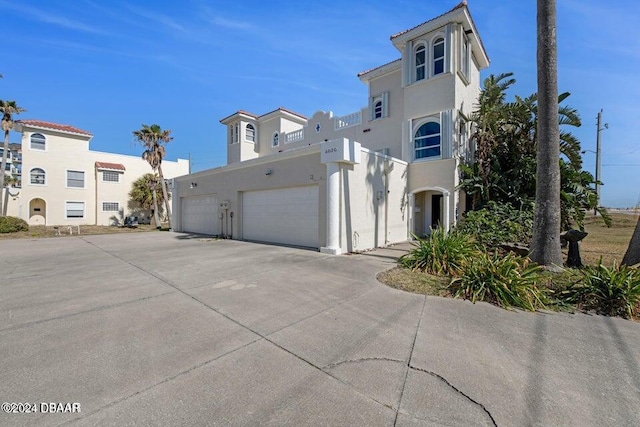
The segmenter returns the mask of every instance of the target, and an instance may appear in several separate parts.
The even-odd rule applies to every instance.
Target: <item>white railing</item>
[[[356,126],[361,124],[361,112],[356,112],[341,117],[337,117],[333,120],[335,125],[334,128],[336,131],[351,127]]]
[[[290,132],[285,135],[285,143],[290,143],[299,141],[304,140],[304,128],[298,130]]]

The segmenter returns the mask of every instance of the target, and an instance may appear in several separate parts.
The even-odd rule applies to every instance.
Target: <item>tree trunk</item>
[[[3,205],[3,201],[4,199],[3,195],[3,191],[9,191],[4,188],[5,176],[5,170],[7,161],[9,144],[9,131],[8,128],[5,132],[2,159],[0,165],[0,216],[5,216],[6,209]]]
[[[560,270],[563,263],[560,242],[561,218],[559,150],[558,96],[557,81],[556,1],[557,0],[537,0],[537,57],[538,103],[537,145],[536,196],[534,224],[530,257],[533,261],[551,270]]]
[[[161,225],[158,214],[158,207],[156,194],[156,190],[157,184],[155,184],[151,189],[152,193],[153,205],[153,212],[155,223],[156,228],[160,228]]]
[[[164,180],[161,165],[158,165],[158,173],[161,184],[167,216],[169,229],[173,228],[172,227],[171,220],[171,215],[170,204],[167,192],[166,185],[165,181]]]
[[[623,265],[634,265],[640,263],[640,216],[639,218],[636,227],[622,262]]]

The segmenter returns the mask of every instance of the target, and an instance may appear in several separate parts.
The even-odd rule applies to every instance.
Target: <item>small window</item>
[[[30,140],[30,148],[33,150],[45,150],[46,146],[46,140],[44,135],[37,133],[35,133],[31,135]]]
[[[30,171],[30,183],[36,185],[44,185],[45,181],[46,175],[44,170],[40,168],[35,168]]]
[[[383,105],[382,100],[379,100],[375,102],[374,107],[374,119],[381,118],[382,118],[383,110]]]
[[[239,125],[238,123],[234,123],[229,126],[229,134],[230,144],[238,143]]]
[[[255,129],[252,124],[247,124],[246,127],[246,140],[249,142],[255,142]]]
[[[414,137],[415,159],[420,159],[424,158],[437,157],[441,156],[440,129],[440,125],[436,122],[428,122],[421,125],[416,132]]]
[[[461,56],[462,54],[461,63],[461,70],[464,76],[469,80],[470,64],[470,49],[469,40],[467,36],[463,34],[463,42]]]
[[[426,56],[425,58],[426,52],[425,47],[421,45],[416,50],[415,57],[415,61],[416,73],[415,80],[418,81],[425,79],[425,64]]]
[[[119,211],[119,203],[117,202],[103,202],[102,205],[102,210],[105,212],[115,212]]]
[[[84,188],[85,184],[85,175],[84,171],[76,171],[69,170],[67,173],[67,187],[76,188]]]
[[[272,145],[274,147],[280,146],[279,145],[279,134],[280,133],[276,132],[273,134]]]
[[[84,218],[85,205],[84,202],[66,202],[66,219],[73,219]]]
[[[444,66],[445,46],[444,39],[440,37],[434,41],[433,48],[433,75],[437,75],[444,72]]]
[[[103,171],[102,174],[104,183],[105,182],[119,182],[119,179],[120,173],[112,171]]]

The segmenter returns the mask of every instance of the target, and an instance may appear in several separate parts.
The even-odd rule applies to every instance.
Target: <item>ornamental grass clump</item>
[[[431,235],[423,239],[416,238],[413,243],[415,247],[399,259],[399,264],[404,267],[414,270],[418,270],[432,274],[441,276],[446,275],[457,275],[464,264],[471,258],[478,254],[474,240],[469,235],[457,232],[446,232],[441,228],[436,228],[431,230]]]
[[[503,256],[496,254],[491,255],[483,252],[469,261],[461,271],[459,277],[454,278],[449,286],[455,297],[469,299],[474,303],[478,301],[486,301],[505,308],[517,307],[525,310],[534,311],[539,308],[544,308],[547,301],[547,290],[538,284],[541,280],[542,269],[525,258],[510,254]]]
[[[626,318],[633,318],[640,315],[640,271],[637,266],[633,267],[623,265],[617,266],[615,262],[611,268],[607,268],[601,261],[594,267],[587,267],[582,270],[582,280],[565,291],[569,300],[586,310],[592,310],[599,314],[610,316],[620,316]]]

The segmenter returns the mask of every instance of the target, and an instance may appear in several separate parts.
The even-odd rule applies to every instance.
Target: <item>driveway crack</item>
[[[465,393],[453,385],[445,378],[438,374],[434,372],[430,371],[424,369],[409,365],[409,369],[421,372],[426,373],[440,380],[457,393],[462,396],[469,401],[474,404],[481,408],[486,414],[492,422],[493,426],[497,427],[497,423],[491,414],[485,406],[479,402],[475,400]]]
[[[381,357],[370,357],[366,358],[354,359],[349,360],[345,360],[327,365],[321,369],[331,369],[340,365],[347,363],[355,363],[371,361],[385,361],[399,363],[405,363],[405,360],[403,360]]]

